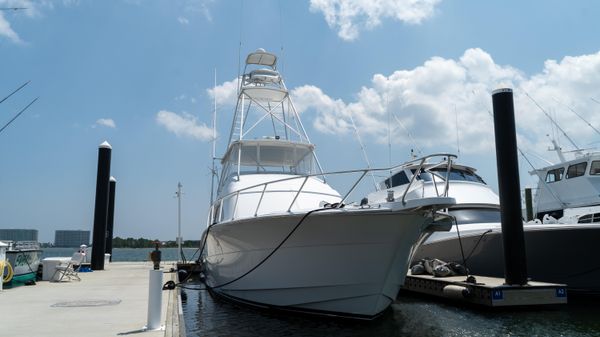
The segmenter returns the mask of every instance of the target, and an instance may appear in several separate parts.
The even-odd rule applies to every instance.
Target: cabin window
[[[582,176],[586,173],[585,172],[587,166],[587,162],[581,162],[583,163],[574,164],[569,166],[567,170],[566,178],[568,179],[577,177]]]
[[[600,222],[600,213],[596,213],[594,214],[587,214],[580,217],[579,216],[578,223],[595,223]]]
[[[600,175],[600,161],[592,161],[589,175]]]
[[[406,174],[404,171],[400,171],[392,176],[391,178],[386,179],[385,184],[387,188],[399,186],[404,185],[409,183],[409,179],[408,179]],[[391,179],[391,183],[390,185],[390,181]]]
[[[550,169],[547,173],[545,181],[546,183],[550,183],[562,180],[564,172],[564,168],[561,168],[563,167],[551,170]]]
[[[452,168],[449,173],[450,181],[465,181],[476,182],[480,183],[485,184],[485,182],[481,177],[474,173],[466,170]],[[439,178],[444,180],[446,179],[447,169],[443,167],[438,167],[430,170],[430,172],[422,172],[417,176],[417,180],[432,181],[433,179],[431,171]],[[413,169],[410,171],[414,174],[417,170]]]

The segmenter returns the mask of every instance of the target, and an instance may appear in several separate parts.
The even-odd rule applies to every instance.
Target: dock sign
[[[492,292],[492,300],[503,300],[503,291],[500,289],[494,289]]]

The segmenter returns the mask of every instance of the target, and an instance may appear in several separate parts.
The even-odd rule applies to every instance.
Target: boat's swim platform
[[[432,275],[412,275],[408,273],[403,289],[409,291],[462,302],[489,307],[537,306],[542,305],[567,304],[567,285],[529,281],[527,285],[520,286],[506,285],[503,278],[479,276],[474,276],[475,282],[466,282],[467,276],[436,277]]]

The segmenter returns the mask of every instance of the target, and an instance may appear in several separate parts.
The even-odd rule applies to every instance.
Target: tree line
[[[130,237],[126,238],[115,237],[112,242],[113,244],[113,248],[155,248],[155,242],[158,241],[161,243],[160,248],[174,248],[178,247],[176,240],[168,241],[162,241],[157,239],[135,238]],[[182,247],[189,248],[198,248],[200,245],[200,240],[184,240],[182,243]]]

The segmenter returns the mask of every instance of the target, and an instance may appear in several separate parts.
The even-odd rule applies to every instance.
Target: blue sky
[[[24,11],[0,11],[0,96],[6,95],[26,81],[32,82],[0,106],[0,125],[5,123],[34,97],[41,97],[35,104],[0,135],[0,228],[38,228],[41,241],[53,241],[54,229],[92,229],[97,147],[105,139],[113,145],[112,174],[118,179],[114,235],[171,239],[175,237],[177,201],[173,198],[178,180],[184,185],[183,234],[185,239],[197,239],[204,228],[209,196],[210,137],[213,73],[217,69],[219,135],[227,134],[232,110],[231,89],[238,71],[238,50],[244,55],[260,47],[280,55],[279,68],[287,82],[326,170],[357,168],[365,166],[347,117],[352,112],[374,167],[388,165],[387,119],[390,110],[405,124],[423,152],[457,152],[457,120],[461,163],[477,167],[483,178],[496,188],[493,128],[487,110],[491,108],[490,91],[499,86],[514,87],[520,147],[530,154],[535,165],[543,165],[534,154],[555,162],[547,135],[555,133],[547,119],[523,93],[531,94],[584,147],[595,145],[600,137],[557,101],[570,105],[594,125],[600,125],[599,105],[590,98],[600,99],[600,44],[598,40],[600,4],[594,1],[495,2],[434,0],[373,2],[320,0],[306,1],[183,1],[0,0],[0,7],[28,7]],[[405,131],[392,122],[394,164],[406,160],[412,145]],[[520,158],[522,186],[536,184],[526,172],[530,167]],[[226,144],[219,138],[218,153],[222,153]],[[570,145],[559,134],[558,141],[568,149]]]

